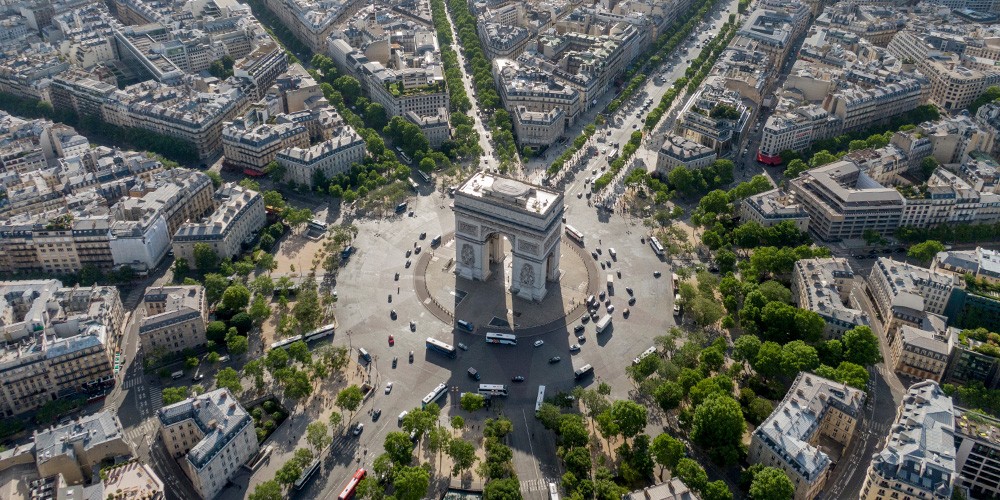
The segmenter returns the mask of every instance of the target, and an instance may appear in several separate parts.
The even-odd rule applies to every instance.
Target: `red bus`
[[[349,500],[354,498],[358,485],[366,476],[366,470],[362,468],[359,468],[352,477],[349,482],[338,497],[338,500]]]

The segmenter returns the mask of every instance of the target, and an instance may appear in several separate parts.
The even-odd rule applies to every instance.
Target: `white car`
[[[353,432],[353,435],[357,436],[361,434],[364,428],[363,424],[359,422],[355,428]]]
[[[534,342],[534,347],[539,347],[545,344],[543,340],[538,340]]]
[[[458,347],[463,350],[468,350],[468,345],[467,347],[464,343],[460,343],[459,342]]]
[[[575,352],[580,351],[580,345],[578,344],[574,344],[569,347],[569,351],[571,352]]]
[[[390,394],[392,390],[393,386],[393,381],[392,383],[391,381],[386,384],[385,391],[384,389],[385,394]]]

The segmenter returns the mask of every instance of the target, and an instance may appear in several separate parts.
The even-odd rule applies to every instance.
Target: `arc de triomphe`
[[[511,292],[524,299],[540,301],[547,295],[546,282],[559,280],[560,243],[562,231],[563,194],[517,180],[489,173],[479,172],[474,175],[456,191],[453,209],[456,219],[455,228],[457,272],[462,278],[486,281],[490,275],[490,264],[504,260],[502,236],[509,238],[513,251]]]

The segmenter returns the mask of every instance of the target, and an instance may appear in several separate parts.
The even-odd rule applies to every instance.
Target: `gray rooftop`
[[[160,423],[165,427],[191,418],[205,436],[187,453],[187,458],[196,469],[200,469],[213,459],[216,454],[248,425],[253,426],[251,417],[231,394],[228,389],[222,388],[161,408],[158,412]]]
[[[122,439],[122,427],[116,416],[110,412],[100,412],[95,414],[86,416],[68,424],[36,432],[34,437],[36,453],[36,461],[41,464],[55,457],[64,455],[75,456],[74,448],[78,445],[87,450],[115,440]]]

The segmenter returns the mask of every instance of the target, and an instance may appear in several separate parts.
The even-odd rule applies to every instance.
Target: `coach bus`
[[[354,474],[351,479],[337,498],[337,500],[350,500],[354,498],[358,485],[366,476],[366,470],[360,467]]]
[[[486,334],[486,342],[491,344],[512,345],[517,345],[517,340],[516,335],[512,334],[508,334],[491,332]]]
[[[319,468],[320,464],[320,460],[316,459],[305,469],[302,472],[299,478],[295,481],[293,486],[295,490],[302,490]]]
[[[499,396],[506,397],[508,394],[507,386],[500,384],[480,384],[478,392],[480,395],[487,396]]]
[[[649,242],[652,249],[657,256],[663,256],[664,252],[662,245],[656,237],[650,237]]]
[[[536,414],[539,413],[543,403],[544,403],[545,387],[544,385],[539,385],[535,408]]]
[[[434,390],[424,397],[421,404],[421,408],[424,409],[430,404],[434,402],[446,394],[447,390],[447,385],[444,383],[440,383]]]
[[[327,324],[316,329],[310,332],[303,335],[302,338],[306,343],[311,342],[325,338],[334,334],[335,330],[335,324]]]
[[[584,234],[572,226],[566,224],[565,229],[565,234],[578,243],[578,244],[583,245],[584,243]]]
[[[434,350],[451,358],[455,358],[457,354],[455,347],[451,345],[430,337],[426,338],[426,348],[430,350]]]

